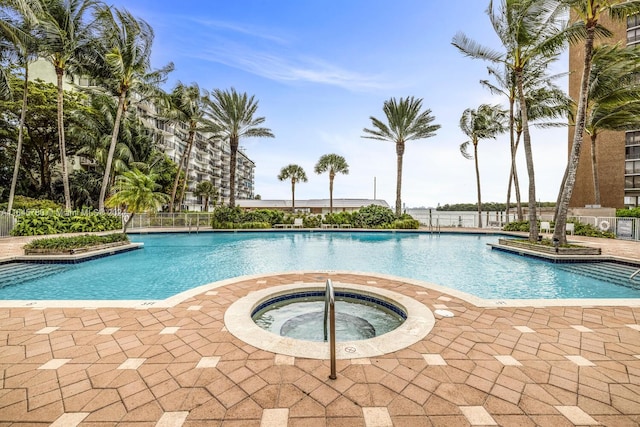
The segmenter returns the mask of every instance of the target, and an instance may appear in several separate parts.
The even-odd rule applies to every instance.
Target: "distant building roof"
[[[291,208],[291,200],[281,200],[277,199],[271,200],[247,199],[236,199],[236,205],[245,208]],[[372,205],[389,207],[386,201],[378,199],[333,199],[333,205],[334,209],[348,208],[352,209]],[[330,208],[330,199],[295,199],[295,206],[300,209],[307,208]]]

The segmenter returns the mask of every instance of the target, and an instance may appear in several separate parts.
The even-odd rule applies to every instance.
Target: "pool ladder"
[[[630,281],[633,281],[634,277],[638,275],[639,273],[640,275],[640,269],[636,270],[634,273],[633,272],[629,278]]]
[[[326,283],[325,294],[324,319],[324,341],[326,342],[329,336],[331,367],[330,379],[336,379],[336,341],[335,332],[336,328],[335,323],[335,294],[333,285],[331,279],[327,279]]]

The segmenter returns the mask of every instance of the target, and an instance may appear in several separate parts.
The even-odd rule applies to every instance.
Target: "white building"
[[[209,180],[219,191],[219,203],[228,203],[231,194],[229,173],[230,169],[230,148],[228,142],[219,140],[211,141],[206,134],[197,131],[189,160],[188,175],[188,187],[182,208],[191,211],[200,211],[203,207],[201,198],[194,195],[193,191],[198,183]],[[188,139],[188,128],[185,122],[174,126],[159,118],[154,105],[144,102],[140,102],[136,105],[145,124],[157,133],[157,148],[165,153],[177,164],[187,147]],[[236,199],[250,199],[254,198],[255,176],[255,164],[241,148],[237,154],[236,177]],[[56,76],[52,65],[44,59],[39,59],[30,65],[30,78],[56,84]],[[89,86],[89,80],[79,78],[73,83],[69,80],[65,81],[63,86],[65,90],[73,90],[78,86]],[[72,160],[71,168],[90,167],[95,164],[91,159],[80,158]]]

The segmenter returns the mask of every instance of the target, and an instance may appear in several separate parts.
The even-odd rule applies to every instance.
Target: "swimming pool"
[[[307,270],[342,270],[388,274],[420,280],[453,288],[487,299],[640,298],[640,290],[587,277],[548,262],[489,249],[487,243],[497,243],[498,235],[441,234],[377,232],[242,232],[186,234],[173,233],[163,234],[129,235],[132,241],[145,243],[143,249],[76,264],[56,265],[53,269],[46,264],[37,268],[48,269],[41,277],[34,273],[26,280],[16,280],[0,288],[0,299],[118,300],[129,299],[140,300],[163,299],[200,285],[237,276]]]

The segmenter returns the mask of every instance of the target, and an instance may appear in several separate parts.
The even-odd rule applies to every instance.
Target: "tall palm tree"
[[[281,181],[289,179],[291,183],[292,199],[292,212],[295,212],[295,186],[297,182],[307,182],[308,180],[306,174],[304,170],[301,166],[294,164],[290,164],[287,166],[282,168],[277,178]]]
[[[585,132],[590,135],[591,145],[591,161],[594,190],[594,201],[596,205],[601,205],[596,144],[598,135],[603,130],[621,131],[638,128],[640,124],[640,82],[636,75],[637,67],[640,62],[640,49],[631,47],[627,48],[621,48],[617,45],[612,46],[604,45],[594,48],[593,59],[585,124]]]
[[[136,169],[132,169],[117,177],[114,187],[115,193],[106,201],[106,205],[110,207],[124,207],[124,212],[131,212],[130,216],[123,226],[123,232],[125,232],[135,213],[142,213],[152,211],[156,211],[161,208],[168,198],[166,194],[156,191],[161,187],[156,182],[157,176],[153,174],[145,174]]]
[[[246,137],[275,137],[270,128],[260,127],[265,122],[265,117],[255,117],[259,102],[253,96],[249,97],[246,93],[239,94],[233,87],[230,90],[214,89],[211,100],[207,101],[210,117],[219,128],[217,134],[218,138],[229,142],[230,148],[230,195],[229,206],[235,208],[237,155],[240,139]]]
[[[99,84],[103,86],[114,96],[118,99],[118,103],[104,172],[99,203],[99,211],[104,212],[104,203],[111,174],[111,169],[122,115],[126,108],[132,91],[141,97],[160,96],[160,84],[165,81],[168,73],[173,70],[173,63],[169,64],[163,68],[155,71],[150,71],[150,57],[154,34],[152,29],[147,22],[134,17],[130,12],[109,7],[101,7],[98,15],[102,24],[101,43],[97,65],[101,68],[96,77]]]
[[[217,203],[217,200],[219,193],[218,189],[209,181],[203,181],[197,184],[194,192],[196,196],[203,197],[204,202],[203,203],[204,211],[207,213],[210,199],[214,201],[214,207]]]
[[[577,29],[576,35],[569,40],[573,42],[584,40],[583,68],[575,122],[575,130],[563,181],[558,198],[553,239],[562,244],[566,244],[566,234],[565,230],[569,204],[574,188],[585,126],[589,91],[589,84],[592,65],[594,42],[597,37],[610,37],[612,33],[598,22],[603,14],[607,14],[613,20],[623,20],[628,16],[640,12],[640,0],[563,0],[570,8],[572,13],[578,17],[572,27]]]
[[[58,97],[57,101],[58,111],[58,136],[62,177],[66,210],[71,208],[68,167],[66,158],[65,131],[63,117],[63,81],[66,74],[73,74],[83,66],[81,58],[89,51],[88,46],[93,42],[95,37],[93,24],[88,21],[88,16],[98,4],[96,0],[42,0],[44,10],[40,20],[40,27],[44,38],[43,45],[44,57],[53,65],[57,79]]]
[[[349,174],[349,166],[344,157],[336,154],[328,154],[321,156],[314,168],[316,174],[320,174],[329,171],[329,182],[330,204],[330,213],[333,213],[333,187],[334,179],[337,173],[345,174]]]
[[[169,202],[169,212],[173,212],[175,199],[180,178],[180,173],[183,169],[185,178],[184,183],[186,185],[189,169],[190,162],[189,161],[196,132],[215,132],[216,128],[214,124],[206,118],[206,113],[204,99],[208,93],[201,91],[196,82],[189,85],[185,85],[179,82],[174,88],[168,98],[167,112],[163,116],[169,123],[174,124],[183,123],[187,125],[188,136],[186,149],[183,152],[178,165],[178,172],[175,179],[171,196]]]
[[[547,0],[501,0],[498,7],[494,9],[494,2],[490,1],[487,11],[490,21],[505,50],[501,52],[481,45],[461,33],[455,35],[451,43],[463,53],[474,59],[483,59],[498,64],[503,64],[512,70],[515,76],[516,91],[519,103],[523,134],[523,142],[529,180],[528,204],[529,210],[529,240],[537,241],[538,233],[535,178],[527,102],[525,100],[525,71],[528,64],[541,58],[557,56],[563,47],[566,36],[561,20],[563,8],[557,1]]]
[[[425,139],[434,136],[440,125],[432,124],[435,119],[430,109],[422,110],[422,98],[407,97],[398,99],[392,98],[384,102],[383,109],[387,120],[387,124],[371,115],[370,119],[374,129],[363,129],[366,135],[361,137],[365,138],[392,142],[396,145],[397,168],[397,174],[395,215],[400,217],[402,208],[401,201],[403,158],[406,142],[413,140]]]
[[[471,109],[466,109],[462,114],[459,125],[462,132],[471,139],[465,142],[460,145],[461,154],[468,159],[474,159],[475,165],[477,193],[478,215],[478,222],[479,228],[482,228],[482,207],[481,196],[480,175],[478,159],[478,145],[481,139],[495,139],[497,135],[505,131],[506,111],[502,109],[497,105],[481,104],[477,110]],[[473,155],[469,154],[468,150],[471,143],[473,146]]]
[[[538,127],[548,127],[567,126],[566,121],[554,121],[559,118],[566,118],[572,108],[572,102],[554,82],[558,79],[564,77],[567,73],[548,75],[547,71],[552,62],[557,61],[556,57],[547,58],[543,57],[529,63],[524,73],[524,91],[526,99],[529,122]],[[512,69],[502,64],[502,68],[488,67],[489,75],[494,78],[495,84],[486,79],[479,82],[494,94],[502,95],[507,98],[509,107],[509,126],[511,161],[507,191],[506,216],[509,217],[512,183],[515,191],[517,216],[519,221],[523,221],[523,215],[520,192],[519,180],[517,171],[516,156],[521,140],[523,130],[518,102],[515,75]]]
[[[34,28],[37,21],[35,13],[41,11],[38,2],[26,2],[17,1],[8,3],[7,9],[2,8],[2,15],[6,18],[5,12],[17,17],[18,22],[8,19],[0,19],[0,35],[8,41],[8,49],[23,69],[23,88],[22,105],[18,128],[18,136],[15,160],[7,208],[7,212],[11,212],[20,168],[26,116],[28,102],[29,63],[38,52],[38,43]],[[9,93],[9,85],[4,71],[0,77],[0,97],[6,97]]]

